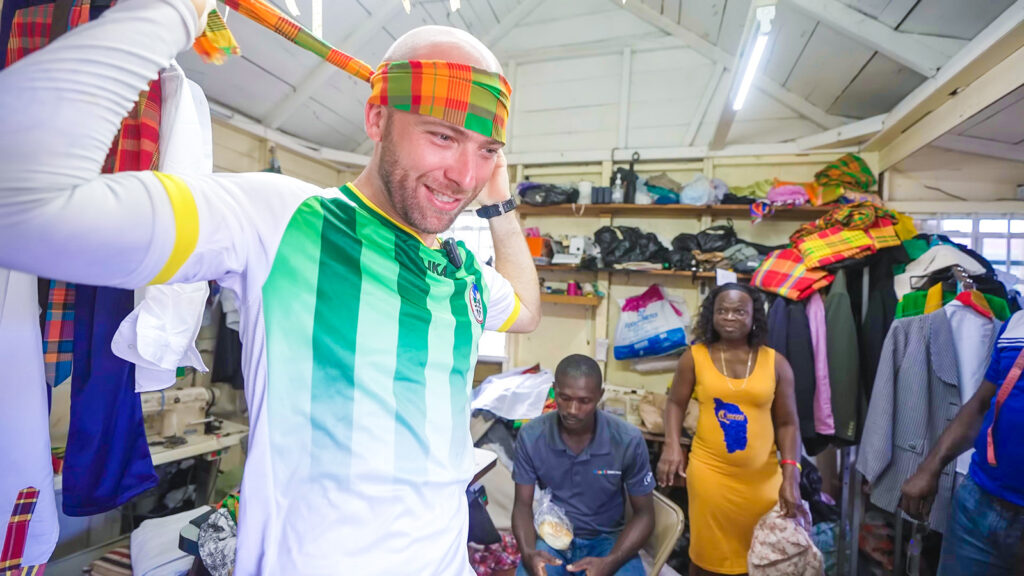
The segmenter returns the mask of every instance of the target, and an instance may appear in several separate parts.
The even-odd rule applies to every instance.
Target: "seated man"
[[[638,554],[654,528],[653,490],[655,486],[645,443],[639,429],[614,416],[596,409],[603,394],[601,370],[594,360],[582,355],[571,355],[562,360],[556,369],[554,386],[557,411],[546,414],[524,425],[518,435],[513,475],[516,485],[512,519],[513,530],[522,558],[516,576],[555,576],[572,572],[595,576],[643,576],[644,570]],[[551,490],[553,503],[562,508],[572,523],[574,536],[568,550],[556,550],[536,535],[533,520],[534,485]],[[629,494],[634,515],[624,527],[625,492]]]

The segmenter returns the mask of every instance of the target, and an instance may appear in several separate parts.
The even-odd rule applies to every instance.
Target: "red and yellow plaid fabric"
[[[873,253],[873,240],[863,230],[848,230],[837,226],[802,239],[797,246],[808,268],[818,268],[834,264],[847,259]]]
[[[509,83],[502,75],[466,65],[440,61],[399,61],[380,64],[371,81],[372,93],[368,102],[437,118],[504,143],[511,91]]]
[[[886,218],[879,218],[874,225],[865,231],[873,241],[875,251],[900,245],[901,241],[893,224],[893,222]]]
[[[0,550],[0,573],[13,571],[17,573],[20,568],[26,543],[29,524],[38,499],[39,490],[33,487],[28,487],[19,491],[7,527],[3,546]]]
[[[50,3],[21,9],[15,13],[11,26],[11,30],[6,49],[6,65],[9,66],[22,58],[46,45],[50,41],[54,4]],[[73,6],[69,15],[69,30],[89,20],[90,0],[78,0]]]
[[[114,173],[126,171],[145,171],[158,169],[158,159],[159,130],[161,118],[161,102],[162,94],[159,78],[150,82],[148,89],[142,92],[132,111],[123,119],[120,132],[114,142],[105,162],[103,172]]]
[[[877,219],[884,218],[894,222],[899,221],[899,215],[891,210],[870,202],[860,202],[835,208],[825,215],[813,222],[802,225],[790,238],[791,243],[796,244],[800,239],[837,226],[848,229],[865,229],[874,225]]]
[[[827,230],[803,238],[797,243],[797,247],[804,259],[806,266],[811,269],[823,267],[851,258],[857,258],[873,254],[881,249],[895,246],[901,244],[889,219],[882,218],[875,221],[871,228],[865,230],[851,229],[835,226]]]
[[[823,270],[809,270],[805,264],[799,250],[789,248],[771,252],[754,273],[750,284],[766,292],[777,294],[792,300],[801,300],[805,299],[815,292],[828,285],[833,281],[835,276]]]

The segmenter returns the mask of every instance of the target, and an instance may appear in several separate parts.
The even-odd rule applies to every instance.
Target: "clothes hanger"
[[[962,266],[956,265],[952,267],[952,274],[957,280],[957,295],[955,300],[960,302],[970,307],[987,318],[994,318],[994,314],[987,300],[982,293],[975,288],[974,282],[967,274]]]

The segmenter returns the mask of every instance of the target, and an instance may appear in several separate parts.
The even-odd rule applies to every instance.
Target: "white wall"
[[[1017,200],[1016,189],[1018,185],[1024,185],[1024,163],[964,153],[928,146],[917,152],[891,169],[889,200],[895,202],[917,202],[930,201],[957,202],[956,198],[943,194],[940,190],[970,200],[964,210],[984,212],[985,206],[978,203],[1011,200]]]

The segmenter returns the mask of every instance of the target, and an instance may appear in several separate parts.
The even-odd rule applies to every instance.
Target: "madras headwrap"
[[[414,61],[383,62],[371,78],[372,93],[368,102],[437,118],[504,143],[511,89],[509,83],[502,75],[466,65],[440,61]]]
[[[768,255],[752,276],[751,285],[766,292],[777,294],[791,300],[803,300],[815,292],[831,283],[834,279],[834,275],[824,270],[809,270],[805,264],[799,250],[788,248],[774,251]]]
[[[20,569],[24,551],[27,541],[29,523],[38,500],[39,490],[33,487],[28,487],[19,491],[8,522],[2,548],[0,548],[0,574],[18,574]]]

